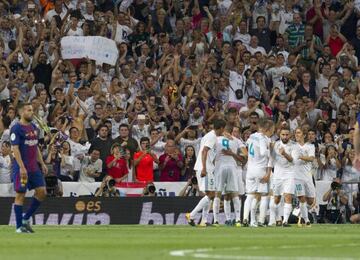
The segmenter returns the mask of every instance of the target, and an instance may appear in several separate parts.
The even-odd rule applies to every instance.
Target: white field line
[[[306,245],[302,246],[292,245],[282,245],[284,246],[273,247],[261,247],[257,246],[243,247],[217,248],[219,249],[209,248],[192,249],[178,250],[174,250],[169,252],[170,256],[181,257],[190,257],[204,259],[216,259],[239,260],[272,260],[281,259],[304,260],[321,260],[332,259],[353,260],[357,258],[345,257],[324,257],[302,256],[297,257],[281,256],[264,256],[228,255],[216,254],[216,250],[226,251],[247,250],[272,249],[286,249],[309,248],[317,248],[317,245]],[[360,244],[354,243],[349,243],[347,244],[340,244],[332,245],[329,247],[359,247]]]

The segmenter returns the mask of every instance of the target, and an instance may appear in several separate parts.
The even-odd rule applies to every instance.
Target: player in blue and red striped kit
[[[14,158],[12,167],[13,173],[13,180],[16,193],[14,208],[16,219],[16,233],[32,233],[34,232],[30,226],[29,220],[40,205],[41,201],[45,200],[46,194],[45,181],[39,166],[40,166],[45,175],[47,172],[47,168],[44,162],[40,151],[38,147],[38,137],[39,131],[36,126],[32,123],[33,117],[33,110],[32,105],[28,103],[24,103],[19,106],[20,121],[12,127],[10,136],[13,154]],[[26,191],[35,189],[35,193],[28,210],[23,217],[23,205]]]

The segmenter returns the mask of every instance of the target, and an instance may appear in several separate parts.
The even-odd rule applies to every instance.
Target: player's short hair
[[[226,121],[222,119],[217,119],[213,121],[214,129],[217,130],[223,128],[225,128],[226,124]]]
[[[23,108],[27,106],[31,106],[32,104],[28,102],[24,102],[26,103],[19,103],[17,107],[18,111],[22,110]]]
[[[259,129],[260,128],[265,130],[269,130],[274,126],[274,122],[271,120],[265,118],[261,118],[258,122]]]
[[[284,130],[287,131],[291,132],[289,131],[291,131],[289,127],[288,126],[284,126],[280,128],[280,132]]]

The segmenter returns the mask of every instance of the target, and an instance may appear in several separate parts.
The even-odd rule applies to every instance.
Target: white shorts
[[[198,181],[199,189],[199,190],[203,192],[210,191],[216,191],[215,179],[214,172],[212,171],[207,172],[207,174],[205,177],[201,177],[201,171],[196,171],[196,176]]]
[[[222,165],[216,170],[215,175],[216,191],[218,192],[233,193],[238,193],[239,189],[238,184],[238,173],[236,167],[235,167],[231,165]]]
[[[315,198],[316,196],[316,192],[315,187],[312,180],[300,180],[296,179],[295,182],[295,194],[297,197],[302,196],[308,197],[311,198]]]
[[[246,194],[255,193],[267,194],[269,191],[269,183],[260,183],[260,181],[262,178],[255,177],[253,178],[247,178],[246,181]]]
[[[273,179],[272,184],[273,195],[276,196],[281,196],[285,193],[286,194],[294,194],[295,192],[295,180],[291,178],[292,179]]]

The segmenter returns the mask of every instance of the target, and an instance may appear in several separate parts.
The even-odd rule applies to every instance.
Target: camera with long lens
[[[341,189],[342,185],[340,183],[336,182],[332,182],[331,185],[331,189],[334,191],[338,189]]]
[[[152,194],[154,194],[156,190],[156,188],[154,184],[150,184],[148,187],[148,192]]]
[[[115,180],[113,179],[109,179],[111,180],[108,180],[103,190],[105,191],[110,190],[115,186]]]

